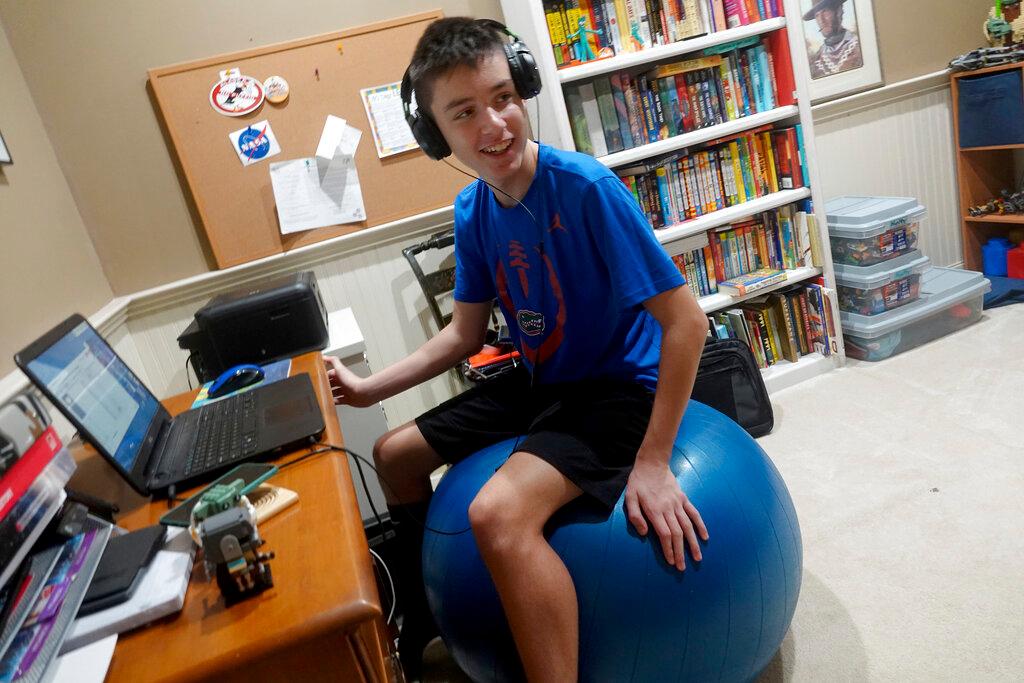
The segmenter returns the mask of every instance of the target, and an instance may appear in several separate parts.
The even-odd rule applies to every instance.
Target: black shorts
[[[535,455],[549,463],[587,494],[611,510],[624,490],[650,419],[655,394],[641,384],[620,380],[596,379],[531,387],[529,373],[520,369],[478,385],[419,416],[415,421],[429,445],[448,463],[455,463],[483,448],[504,439],[522,437],[517,450]]]

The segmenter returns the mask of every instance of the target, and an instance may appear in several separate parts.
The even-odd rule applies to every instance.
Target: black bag
[[[741,426],[754,438],[770,433],[773,427],[773,411],[763,379],[750,348],[740,339],[719,339],[712,336],[706,341],[700,361],[691,398],[707,405],[728,416]]]

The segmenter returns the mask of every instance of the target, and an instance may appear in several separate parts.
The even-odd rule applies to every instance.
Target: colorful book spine
[[[623,148],[629,149],[635,146],[631,128],[625,92],[623,86],[622,73],[613,73],[609,79],[615,112]]]
[[[596,95],[600,119],[608,153],[623,151],[624,147],[610,81],[608,78],[597,78],[593,83],[594,90]]]

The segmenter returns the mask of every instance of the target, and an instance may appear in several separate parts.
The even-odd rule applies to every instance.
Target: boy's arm
[[[647,299],[643,305],[658,321],[662,329],[662,337],[659,376],[651,418],[626,489],[625,500],[628,517],[639,533],[646,536],[649,521],[659,538],[667,561],[681,571],[685,568],[685,545],[689,545],[692,556],[697,562],[702,558],[697,536],[706,541],[708,534],[699,513],[681,490],[669,467],[672,449],[685,408],[692,390],[707,331],[707,319],[688,287],[680,286]]]
[[[361,407],[368,406],[395,395],[440,374],[479,349],[483,344],[492,306],[492,302],[470,303],[455,301],[452,320],[449,324],[410,355],[367,378],[361,378],[343,366],[338,358],[330,356],[324,358],[335,402]]]

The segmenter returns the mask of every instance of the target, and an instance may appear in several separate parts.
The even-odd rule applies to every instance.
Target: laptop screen
[[[64,412],[74,414],[99,447],[107,452],[127,471],[131,472],[150,424],[159,409],[159,402],[141,383],[110,347],[84,320],[27,364],[30,371],[43,383]]]

